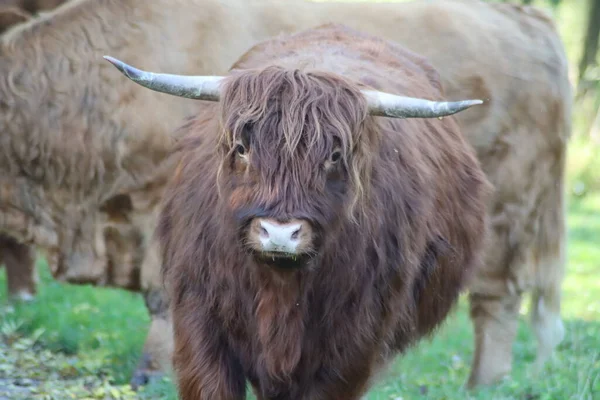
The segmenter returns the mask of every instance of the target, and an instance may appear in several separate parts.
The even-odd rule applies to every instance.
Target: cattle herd
[[[434,332],[448,317],[462,290],[468,291],[475,342],[468,387],[493,384],[510,372],[520,306],[525,294],[532,295],[531,325],[538,342],[533,371],[539,371],[565,335],[560,311],[565,258],[564,167],[571,122],[571,88],[565,51],[552,19],[536,7],[476,0],[418,0],[406,3],[345,3],[263,0],[20,0],[0,2],[0,263],[6,267],[9,297],[26,301],[36,297],[35,252],[45,255],[55,280],[114,287],[142,293],[152,321],[132,384],[136,387],[173,369],[181,399],[241,399],[249,381],[258,399],[360,399],[368,390],[377,372],[396,356]]]

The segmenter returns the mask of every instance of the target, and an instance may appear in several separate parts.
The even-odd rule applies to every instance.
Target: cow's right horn
[[[128,78],[142,86],[155,91],[168,94],[175,96],[199,100],[219,101],[220,97],[220,93],[219,84],[223,78],[219,76],[189,76],[157,73],[149,72],[140,70],[110,56],[103,57],[112,64]]]
[[[396,118],[433,118],[451,115],[467,109],[475,105],[483,104],[483,100],[467,100],[450,102],[442,101],[431,101],[425,99],[401,96],[372,90],[363,90],[362,93],[366,97],[370,115],[381,116]]]

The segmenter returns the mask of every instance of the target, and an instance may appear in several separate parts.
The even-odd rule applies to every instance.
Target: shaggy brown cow
[[[131,200],[122,196],[118,196],[106,202],[102,209],[108,216],[110,221],[104,232],[106,242],[107,268],[99,271],[102,276],[93,280],[94,284],[113,286],[131,290],[140,290],[140,275],[141,263],[145,252],[142,245],[142,235],[138,228],[133,225],[129,214],[132,210]],[[0,235],[0,266],[4,260],[6,268],[9,299],[25,301],[32,300],[36,294],[37,275],[35,269],[35,252],[33,247],[26,245],[7,235]],[[2,0],[0,4],[0,33],[16,24],[21,23],[33,18],[35,14],[53,9],[66,2],[66,0]],[[89,282],[90,276],[84,276],[78,271],[66,280],[73,282]]]
[[[271,40],[249,50],[227,78],[166,76],[142,72],[113,59],[113,63],[129,78],[154,90],[202,100],[221,100],[220,105],[206,104],[186,128],[189,132],[180,145],[181,160],[175,177],[166,191],[159,227],[166,281],[172,301],[175,341],[174,365],[181,399],[244,399],[246,377],[251,382],[259,399],[357,399],[367,390],[373,374],[396,354],[430,333],[444,320],[470,273],[476,267],[484,245],[486,179],[471,147],[463,138],[453,118],[434,119],[460,111],[478,102],[436,103],[390,95],[376,90],[431,99],[442,97],[439,76],[423,58],[390,43],[338,25],[329,25],[290,36]],[[412,120],[386,119],[369,115],[397,118],[435,118]]]
[[[188,101],[167,100],[111,78],[100,57],[107,52],[149,69],[208,74],[224,73],[242,53],[262,39],[328,22],[338,22],[392,40],[424,55],[439,70],[447,98],[490,98],[491,102],[456,116],[496,190],[488,209],[492,219],[493,237],[486,253],[486,269],[471,286],[473,317],[476,329],[475,356],[470,383],[491,383],[510,372],[513,342],[521,297],[530,290],[534,294],[533,325],[539,343],[536,365],[540,367],[563,336],[560,315],[560,287],[564,264],[563,172],[566,141],[569,133],[571,96],[564,50],[551,19],[534,8],[469,0],[439,0],[393,4],[373,3],[349,3],[344,5],[295,1],[202,0],[181,2],[174,6],[173,0],[73,0],[64,6],[9,32],[0,39],[0,148],[11,150],[0,154],[0,231],[8,231],[19,240],[52,248],[57,279],[111,285],[111,271],[124,268],[132,273],[112,274],[131,288],[142,287],[153,318],[145,352],[158,351],[146,358],[166,370],[172,346],[165,300],[162,294],[159,275],[160,258],[148,241],[155,222],[153,205],[161,199],[161,170],[171,170],[160,162],[171,146],[166,134],[187,114]],[[107,215],[96,211],[109,199],[122,194],[132,199],[126,220],[119,217],[118,227],[131,223],[131,247],[138,248],[138,234],[144,238],[140,251],[146,251],[142,269],[108,265],[107,248],[125,248],[120,244],[111,247],[104,235]],[[83,186],[75,185],[68,177],[79,177]],[[41,176],[39,166],[48,167],[48,174]],[[134,254],[123,259],[139,260]]]

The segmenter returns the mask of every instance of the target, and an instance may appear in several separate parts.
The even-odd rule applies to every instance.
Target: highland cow
[[[386,41],[336,24],[326,26],[269,41],[248,50],[227,78],[162,75],[143,72],[114,59],[108,58],[129,78],[149,88],[174,95],[220,102],[203,104],[197,116],[186,124],[177,155],[180,164],[166,192],[158,230],[163,252],[164,272],[172,307],[175,341],[174,363],[181,399],[244,399],[246,377],[260,399],[357,399],[367,390],[374,372],[398,353],[433,331],[445,318],[480,259],[486,231],[486,178],[471,146],[464,139],[453,117],[446,117],[482,101],[437,102],[424,100],[444,97],[437,73],[424,58]]]

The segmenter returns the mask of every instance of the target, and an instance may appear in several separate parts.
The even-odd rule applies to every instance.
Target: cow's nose
[[[302,238],[303,222],[296,220],[284,223],[283,223],[270,219],[259,219],[258,224],[259,232],[258,237],[263,247],[263,251],[276,252],[296,253]]]

